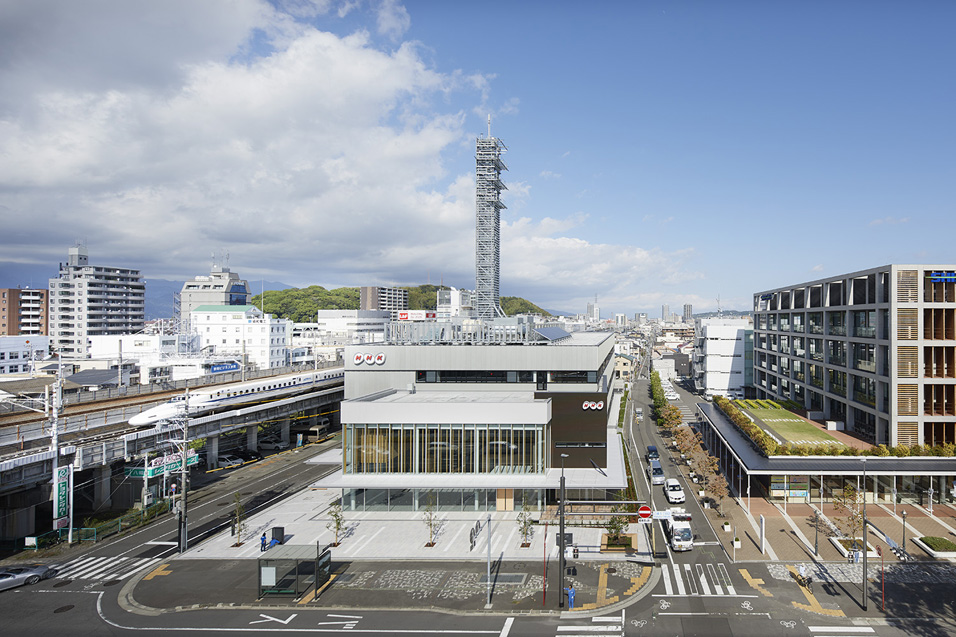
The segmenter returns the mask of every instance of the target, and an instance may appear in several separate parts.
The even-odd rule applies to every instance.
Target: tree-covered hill
[[[263,308],[266,313],[297,322],[314,322],[317,310],[339,309],[344,310],[357,310],[360,306],[360,290],[356,287],[345,287],[328,290],[321,286],[315,285],[305,288],[292,288],[283,290],[269,291],[253,297],[252,304]],[[409,292],[409,309],[422,309],[435,310],[437,303],[437,291],[440,286],[430,285],[422,285],[415,287],[403,287]],[[547,312],[536,305],[519,297],[501,297],[502,308],[508,316],[520,313],[537,313],[548,316]]]

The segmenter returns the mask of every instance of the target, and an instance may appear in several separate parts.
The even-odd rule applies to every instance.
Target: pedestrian
[[[266,535],[264,532],[261,537],[260,551],[263,552],[266,550],[266,546],[267,542]]]
[[[798,569],[801,582],[802,585],[806,580],[807,569],[805,564],[800,564]]]

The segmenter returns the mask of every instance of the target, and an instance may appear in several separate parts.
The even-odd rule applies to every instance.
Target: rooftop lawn
[[[773,401],[767,400],[741,400],[736,402],[737,406],[746,412],[772,433],[782,442],[797,444],[802,442],[821,443],[843,444],[825,431],[783,408]]]

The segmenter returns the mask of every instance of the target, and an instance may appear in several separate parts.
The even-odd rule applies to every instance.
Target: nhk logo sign
[[[603,410],[604,406],[604,401],[585,401],[582,405],[582,409],[587,410]]]
[[[355,365],[360,365],[364,363],[370,365],[376,364],[381,365],[385,362],[385,354],[381,352],[376,354],[368,353],[356,353],[354,356],[353,361]]]

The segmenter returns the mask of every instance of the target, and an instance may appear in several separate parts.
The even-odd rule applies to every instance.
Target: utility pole
[[[560,568],[559,577],[559,608],[564,608],[564,597],[565,593],[564,589],[565,563],[565,489],[564,460],[569,454],[560,453],[562,467],[561,468],[560,487],[559,520],[559,537],[560,555],[559,564]]]
[[[866,457],[862,456],[863,468],[863,505],[862,509],[863,517],[862,541],[863,559],[863,573],[862,582],[863,592],[862,607],[865,612],[867,608],[867,535],[866,498],[867,487],[866,484]]]

